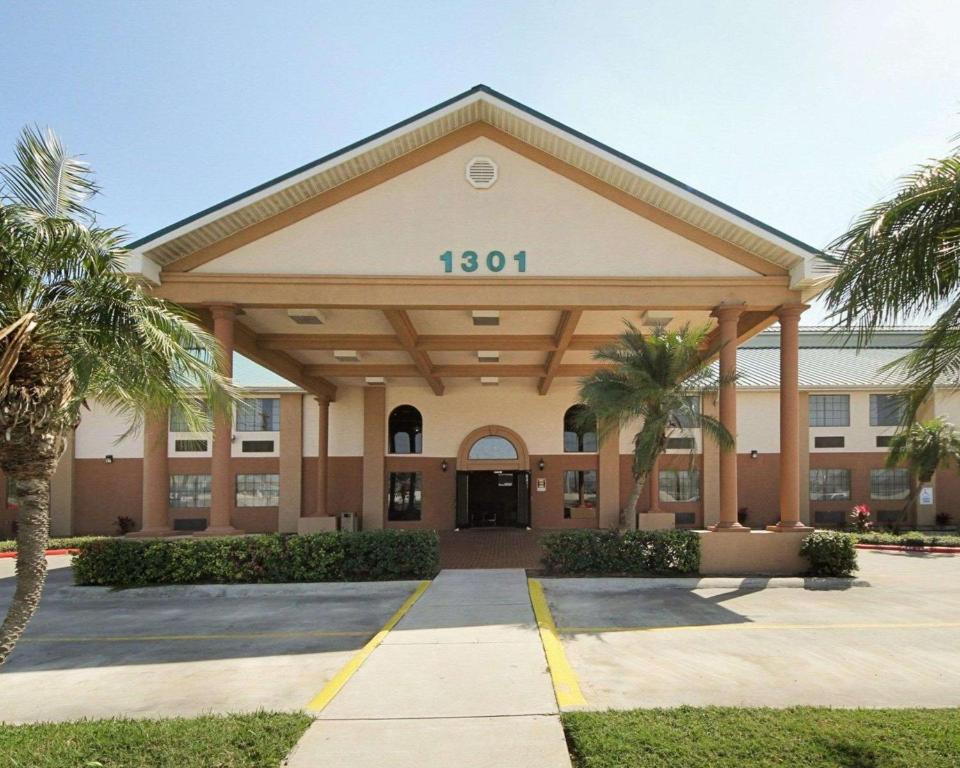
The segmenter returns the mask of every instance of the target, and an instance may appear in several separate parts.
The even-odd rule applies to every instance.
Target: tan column
[[[598,493],[599,515],[598,524],[600,529],[618,529],[620,519],[620,467],[619,444],[619,427],[616,427],[606,434],[599,446],[598,455]]]
[[[780,430],[779,483],[780,520],[775,526],[768,526],[768,530],[779,531],[809,530],[800,520],[800,440],[799,417],[800,406],[799,391],[799,319],[806,305],[782,305],[778,311],[780,326]]]
[[[736,400],[736,384],[733,378],[736,372],[738,321],[743,310],[741,306],[720,306],[712,314],[718,318],[720,347],[719,358],[719,371],[722,382],[719,389],[719,421],[735,438],[737,427]],[[750,530],[738,523],[737,458],[736,446],[728,450],[721,450],[719,458],[719,521],[711,530],[746,532]]]
[[[328,516],[328,511],[327,501],[328,497],[328,490],[329,464],[328,460],[329,448],[329,413],[330,399],[322,397],[317,398],[319,412],[318,427],[318,456],[316,480],[316,489],[315,516]]]
[[[168,415],[164,412],[159,414],[148,414],[145,419],[144,428],[143,460],[142,519],[141,530],[128,535],[135,537],[163,536],[172,533],[169,521]]]
[[[67,435],[65,449],[52,476],[50,486],[50,535],[64,537],[73,535],[73,482],[75,455],[75,431],[71,430]]]
[[[282,533],[295,533],[298,529],[298,522],[301,515],[303,451],[302,447],[303,417],[302,413],[303,395],[299,393],[280,394],[279,474],[279,496],[278,531]]]
[[[709,528],[719,522],[719,457],[720,451],[717,441],[708,434],[704,433],[703,438],[703,494],[702,503],[704,528]],[[718,419],[719,415],[717,397],[708,395],[703,398],[702,408],[705,414]]]
[[[364,438],[362,527],[366,530],[380,529],[384,527],[385,495],[386,407],[385,387],[368,386],[364,390]]]
[[[799,398],[799,439],[800,473],[800,519],[807,525],[813,526],[812,514],[810,508],[809,489],[810,459],[809,393],[801,392]]]
[[[209,535],[229,535],[243,533],[231,525],[231,514],[234,503],[235,484],[231,469],[233,422],[232,413],[217,413],[214,418],[211,469],[211,501],[209,525],[205,532]],[[223,355],[221,372],[227,377],[232,377],[232,361],[234,349],[234,326],[237,309],[231,305],[218,305],[210,308],[214,321],[214,334],[221,348]]]

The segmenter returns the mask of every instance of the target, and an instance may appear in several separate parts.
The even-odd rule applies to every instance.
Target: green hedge
[[[874,544],[891,544],[903,546],[945,546],[960,547],[960,535],[948,535],[932,534],[915,531],[902,534],[882,533],[873,533],[851,534],[855,539],[857,543]]]
[[[810,574],[814,576],[849,577],[858,570],[857,555],[854,536],[840,532],[819,530],[806,537],[801,544],[800,555],[808,559],[810,563]]]
[[[80,536],[74,537],[49,538],[47,549],[62,549],[77,548],[84,543],[100,539],[105,537],[93,536]],[[17,551],[17,544],[15,539],[9,540],[0,540],[0,553]]]
[[[700,547],[698,535],[692,531],[680,530],[618,532],[614,531],[579,530],[547,534],[540,540],[544,551],[543,564],[549,573],[569,575],[605,575],[618,574],[641,575],[680,575],[697,573],[700,562]]]
[[[331,532],[306,535],[273,534],[236,537],[164,539],[147,540],[118,538],[95,540],[83,544],[73,562],[74,579],[78,585],[131,586],[191,584],[267,583],[420,579],[433,577],[439,571],[439,537],[433,531],[368,531],[356,533]]]

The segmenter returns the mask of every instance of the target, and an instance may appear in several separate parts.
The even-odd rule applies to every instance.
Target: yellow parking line
[[[738,623],[702,625],[658,626],[617,627],[563,627],[556,630],[562,634],[595,634],[625,632],[648,632],[704,631],[727,630],[829,630],[896,629],[925,629],[956,628],[960,627],[960,622],[920,622],[898,623],[852,623],[830,624],[761,624],[744,622]]]
[[[19,642],[57,643],[111,642],[162,641],[190,641],[244,639],[286,639],[336,637],[365,637],[371,634],[370,630],[346,631],[303,630],[298,631],[248,632],[199,634],[106,636],[94,635],[72,636],[48,636],[26,637]]]
[[[393,628],[411,608],[430,585],[431,581],[422,581],[414,592],[401,606],[377,634],[372,637],[324,687],[308,704],[306,708],[312,711],[319,712],[331,701],[374,650],[379,646]]]
[[[568,661],[557,633],[557,629],[540,581],[536,579],[528,579],[528,588],[542,643],[546,657],[558,704],[561,708],[586,705],[586,701],[581,691],[577,677]]]

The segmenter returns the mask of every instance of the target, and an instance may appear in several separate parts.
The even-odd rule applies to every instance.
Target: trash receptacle
[[[352,513],[342,513],[340,517],[340,531],[357,531],[357,517]]]

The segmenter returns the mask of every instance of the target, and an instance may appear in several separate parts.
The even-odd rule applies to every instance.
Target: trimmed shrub
[[[931,534],[917,531],[913,531],[902,534],[898,534],[875,532],[863,534],[854,534],[856,543],[873,544],[888,544],[919,547],[928,546],[960,546],[960,535]]]
[[[810,575],[816,576],[851,577],[858,569],[854,537],[838,531],[826,531],[818,530],[806,537],[801,544],[800,555],[808,559],[810,563]]]
[[[47,549],[64,549],[77,548],[84,543],[105,538],[98,536],[78,536],[76,537],[57,537],[48,539]],[[17,543],[14,538],[9,540],[0,540],[0,552],[14,552],[17,548]]]
[[[699,537],[695,532],[683,530],[648,531],[629,531],[621,533],[614,531],[579,530],[547,534],[540,541],[544,550],[543,565],[551,574],[576,575],[677,575],[695,573],[699,570],[700,556]]]
[[[329,532],[305,535],[266,534],[252,536],[142,540],[130,539],[99,539],[83,544],[73,562],[75,584],[130,587],[154,585],[313,582],[356,580],[417,579],[433,577],[439,571],[439,537],[433,531],[370,531],[359,533]]]

